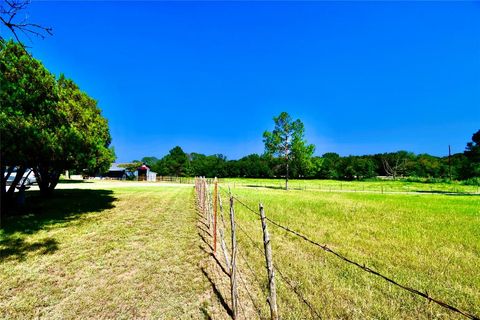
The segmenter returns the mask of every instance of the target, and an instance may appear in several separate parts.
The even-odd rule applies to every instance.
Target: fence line
[[[269,222],[277,227],[282,229],[318,247],[327,252],[331,253],[342,260],[348,263],[356,266],[369,273],[377,276],[396,286],[408,291],[413,294],[420,296],[449,310],[460,314],[470,319],[479,320],[480,318],[468,312],[451,305],[438,299],[432,297],[426,292],[421,292],[421,291],[399,283],[396,281],[368,267],[350,259],[328,247],[327,245],[323,245],[294,230],[275,221],[268,217],[266,218]],[[256,211],[246,204],[236,196],[232,197],[249,211],[258,217],[259,215]]]
[[[224,285],[227,282],[222,280],[224,274],[228,277],[229,286],[228,303],[219,286],[217,290],[222,297],[221,301],[223,305],[228,304],[227,310],[233,319],[243,318],[250,319],[247,312],[254,311],[262,319],[260,305],[256,300],[248,285],[249,281],[240,269],[247,260],[243,261],[243,256],[240,251],[236,240],[235,231],[236,222],[233,202],[236,201],[230,196],[230,229],[227,229],[227,225],[225,221],[223,201],[215,187],[212,194],[205,179],[196,179],[195,184],[197,207],[202,219],[210,223],[204,223],[205,227],[208,224],[209,235],[207,241],[219,241],[224,255],[216,256],[215,244],[207,244],[212,251],[214,260],[223,272],[220,276],[217,267],[213,270]],[[232,238],[230,248],[226,245],[225,238],[227,235]],[[219,216],[214,214],[216,210],[215,205],[220,208]],[[215,237],[215,232],[219,232],[219,237]],[[250,302],[254,308],[250,310]],[[238,258],[235,253],[240,253]],[[237,259],[242,255],[242,260]],[[244,296],[247,300],[243,301]],[[215,221],[219,219],[222,221]]]
[[[294,185],[289,185],[289,190],[316,190],[326,192],[355,192],[378,193],[440,193],[463,194],[480,194],[480,186],[455,184],[451,185],[447,185],[443,188],[437,188],[433,185],[425,184],[424,188],[420,188],[408,185],[402,186],[380,185],[384,182],[378,182],[379,185],[369,186],[365,187],[364,184],[356,186],[349,183],[349,181],[344,182],[340,181],[333,183],[321,184],[315,185],[307,182],[310,180],[289,180]],[[234,181],[230,182],[234,188],[239,187],[250,187],[284,189],[284,182],[278,180],[274,182],[266,180],[267,181],[252,181],[251,183]],[[156,182],[170,182],[184,184],[195,184],[195,178],[190,177],[168,176],[156,176]],[[227,178],[218,179],[218,183],[228,183]],[[214,184],[214,178],[205,178],[209,184]],[[122,180],[122,178],[107,178],[110,180]],[[411,182],[420,184],[423,182]]]
[[[313,306],[298,289],[287,277],[284,272],[281,271],[277,264],[273,263],[273,268],[280,275],[281,279],[292,291],[297,297],[300,302],[304,304],[309,309],[311,314],[316,317],[321,318],[318,312]],[[235,221],[235,226],[241,231],[252,244],[255,249],[262,255],[266,255],[266,251],[265,251],[254,241],[252,237],[238,221]],[[241,252],[242,251],[238,251],[243,260],[253,275],[257,283],[261,282],[260,281],[255,273],[255,272]],[[238,203],[238,198],[233,196],[230,191],[228,191],[221,187],[219,187],[218,190],[222,191],[226,196],[237,201]],[[251,301],[254,306],[254,308],[258,309],[254,300],[250,293],[250,291],[245,283],[243,283],[246,290],[249,295]],[[223,215],[223,207],[221,197],[219,197],[220,211],[221,218]],[[275,311],[271,311],[271,319],[278,319],[275,307]],[[265,300],[270,308],[270,303],[271,299],[270,296]],[[271,292],[270,286],[268,291]],[[224,227],[225,225],[224,221],[223,223]],[[264,239],[264,245],[266,243]]]
[[[212,249],[216,255],[216,241],[220,241],[230,279],[231,286],[232,318],[236,319],[239,315],[237,309],[241,310],[244,317],[248,318],[246,311],[237,290],[236,275],[240,280],[240,287],[244,288],[251,303],[258,316],[261,317],[261,308],[255,301],[244,275],[237,270],[239,266],[236,262],[236,253],[239,253],[240,261],[244,262],[254,278],[262,293],[264,287],[246,258],[238,248],[235,232],[236,228],[250,241],[255,249],[266,258],[266,269],[268,270],[267,242],[270,242],[268,234],[265,238],[265,227],[263,240],[264,246],[263,251],[260,246],[235,218],[235,203],[239,204],[255,215],[256,218],[261,218],[261,206],[258,212],[232,193],[229,187],[228,191],[218,185],[218,180],[213,180],[214,186],[213,196],[205,178],[196,178],[195,182],[196,198],[199,209],[208,221],[208,225],[214,242]],[[479,320],[477,316],[444,302],[414,288],[401,284],[389,277],[365,265],[355,261],[337,252],[326,245],[311,239],[305,235],[266,216],[265,221],[327,252],[332,254],[346,263],[353,265],[368,273],[375,275],[396,286],[413,294],[424,298],[446,309],[470,319]],[[312,316],[320,318],[320,314],[306,298],[298,288],[273,261],[270,268],[279,274],[280,278],[309,310]],[[224,218],[224,209],[222,201],[221,191],[229,198],[230,206],[230,231],[232,238],[231,248],[226,245],[224,239],[227,228]],[[221,223],[217,224],[216,206],[219,205]],[[271,284],[268,290],[270,294],[266,301],[270,305],[272,290]],[[271,307],[271,318],[276,319],[274,311]],[[267,284],[270,279],[271,274],[267,272]],[[229,261],[228,253],[230,249],[232,260]],[[221,239],[216,238],[217,228]]]
[[[309,184],[304,181],[293,180],[289,180],[293,185],[289,183],[289,190],[304,190],[330,192],[349,192],[382,193],[380,194],[389,193],[416,193],[435,193],[458,194],[480,194],[480,186],[464,185],[448,185],[443,188],[435,188],[435,185],[428,185],[428,183],[423,183],[425,184],[424,188],[408,185],[401,186],[383,185],[381,184],[385,182],[378,182],[378,185],[366,186],[364,184],[356,186],[348,182],[343,182],[339,181],[334,183],[320,184]],[[232,181],[231,184],[235,187],[264,188],[281,189],[285,189],[284,182],[256,182],[254,181],[250,183]],[[411,182],[420,184],[422,182]],[[299,183],[293,183],[296,181]]]
[[[278,273],[282,279],[292,290],[298,298],[300,302],[304,303],[310,310],[310,312],[316,316],[316,317],[320,318],[319,314],[312,305],[305,297],[292,283],[285,275],[280,269],[277,264],[273,263],[273,267]],[[264,253],[261,248],[253,239],[241,226],[241,224],[236,223],[239,228],[245,235],[250,241],[253,245],[255,249],[256,249],[263,255]],[[241,203],[238,199],[234,197],[237,201],[237,202]]]

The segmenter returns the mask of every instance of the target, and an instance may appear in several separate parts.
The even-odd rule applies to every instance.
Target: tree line
[[[289,165],[288,169],[290,178],[353,180],[361,180],[373,178],[379,176],[386,176],[395,179],[402,177],[418,178],[437,180],[466,180],[470,179],[475,183],[479,183],[480,171],[480,130],[472,136],[472,141],[467,143],[465,152],[443,157],[438,157],[427,154],[415,154],[411,152],[403,151],[357,156],[344,156],[331,152],[318,156],[303,155],[300,159],[294,157],[294,152],[290,153]],[[236,160],[229,160],[222,154],[207,155],[198,153],[186,153],[179,145],[170,150],[168,154],[161,158],[150,156],[134,161],[134,163],[145,163],[154,171],[163,176],[200,176],[213,177],[284,178],[287,174],[287,169],[284,157],[267,152],[263,154],[251,154]]]
[[[311,158],[301,172],[295,168],[290,169],[290,178],[353,180],[361,180],[379,176],[402,177],[412,177],[442,179],[463,180],[479,176],[474,170],[469,158],[463,153],[458,153],[448,157],[438,157],[426,154],[416,154],[404,151],[399,152],[357,156],[341,156],[336,153],[326,153],[321,156],[316,156]],[[147,164],[151,169],[161,175],[168,176],[244,177],[251,178],[272,178],[285,177],[286,169],[281,159],[264,154],[251,154],[236,160],[228,160],[223,154],[207,155],[196,153],[186,153],[178,146],[169,151],[168,155],[160,159],[152,156],[133,161]],[[398,159],[402,162],[393,172],[385,168],[385,160],[396,163]]]

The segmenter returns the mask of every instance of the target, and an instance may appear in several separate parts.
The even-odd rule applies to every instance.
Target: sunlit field
[[[309,180],[295,179],[289,181],[289,188],[293,189],[331,191],[342,191],[359,192],[361,191],[379,193],[400,192],[417,192],[440,193],[480,193],[480,186],[474,186],[464,185],[458,182],[446,183],[433,183],[411,182],[403,180],[384,180],[362,181],[349,181],[327,180]],[[231,187],[249,187],[285,188],[285,179],[260,179],[238,178],[228,178],[226,179],[221,179],[221,182]]]
[[[356,192],[325,192],[315,189],[285,191],[266,188],[233,187],[234,180],[230,182],[232,192],[242,201],[256,211],[259,201],[263,203],[268,217],[299,232],[320,243],[403,284],[419,290],[448,303],[478,315],[480,311],[480,197],[472,195],[414,194],[389,194]],[[317,312],[322,318],[428,319],[437,318],[452,319],[458,315],[390,284],[384,280],[347,263],[269,223],[274,261],[295,287],[314,308],[314,313],[309,309],[277,273],[277,284],[279,288],[279,310],[284,319],[312,318]],[[235,206],[237,219],[240,257],[240,268],[256,293],[257,304],[263,306],[262,313],[268,316],[268,309],[265,303],[266,285],[265,260],[258,248],[263,248],[261,228],[259,218],[237,202]],[[222,184],[223,203],[227,203],[226,184]],[[244,183],[255,185],[264,180],[251,181],[239,180]],[[362,183],[348,183],[349,187],[361,187]],[[302,182],[292,181],[291,186],[300,186]],[[400,183],[391,183],[390,186],[402,187]],[[259,279],[250,271],[250,266],[254,269]],[[444,186],[433,185],[434,190]],[[364,187],[377,185],[366,183]]]
[[[98,183],[71,183],[70,187],[89,186],[92,190],[56,190],[53,199],[36,204],[31,201],[28,210],[31,214],[23,217],[12,217],[4,230],[0,231],[0,319],[31,319],[35,318],[56,319],[158,319],[201,318],[215,311],[215,300],[212,296],[210,285],[201,272],[201,265],[204,253],[200,250],[191,187],[129,187],[115,188],[119,183],[110,183],[111,189],[105,189],[109,185]],[[61,184],[60,188],[69,187]]]
[[[208,254],[209,246],[202,237],[200,218],[194,208],[194,193],[191,185],[123,182],[62,183],[52,199],[35,204],[36,192],[29,191],[26,210],[31,214],[21,217],[11,217],[0,235],[0,318],[99,318],[228,319],[229,292],[227,276],[218,270],[213,272],[214,259]],[[480,314],[480,196],[460,194],[349,192],[312,189],[287,191],[273,188],[235,186],[230,182],[232,193],[256,212],[259,201],[263,203],[267,216],[348,257],[404,284],[476,315]],[[274,262],[283,274],[276,273],[279,311],[282,319],[328,318],[357,319],[449,319],[461,317],[361,270],[269,223]],[[238,247],[239,294],[242,307],[240,319],[269,318],[269,312],[266,300],[266,276],[261,227],[258,217],[235,200]],[[227,230],[228,232],[228,183],[220,183]],[[315,310],[311,310],[296,295],[301,294]],[[218,244],[218,256],[221,261],[221,252]],[[250,293],[255,303],[251,304]]]

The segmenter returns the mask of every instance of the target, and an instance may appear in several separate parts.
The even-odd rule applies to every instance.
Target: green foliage
[[[262,178],[269,177],[273,176],[273,172],[269,165],[270,164],[270,160],[268,156],[261,156],[257,154],[252,154],[233,162],[232,163],[231,167],[233,167],[230,172],[233,173],[233,176],[242,177],[249,177]],[[236,172],[232,172],[235,168]]]
[[[197,176],[216,177],[224,177],[228,176],[227,163],[226,157],[224,155],[218,154],[206,156],[206,155],[195,153],[191,153],[189,158],[191,165],[191,173]]]
[[[155,167],[158,171],[157,173],[164,176],[179,176],[177,177],[190,176],[191,174],[190,164],[189,162],[188,155],[183,151],[181,147],[177,146],[169,151],[169,154],[164,157],[159,161],[158,160]]]
[[[316,174],[316,177],[324,179],[337,179],[341,177],[340,170],[340,156],[336,153],[326,153],[322,156],[323,162],[322,160],[322,164]]]
[[[130,163],[122,164],[118,165],[120,166],[118,167],[125,168],[126,171],[132,173],[136,171],[143,163],[141,161],[135,160]]]
[[[41,191],[52,191],[56,184],[61,171],[67,169],[87,170],[91,172],[106,172],[115,157],[113,148],[109,148],[111,139],[106,119],[102,117],[96,101],[80,90],[76,84],[62,75],[58,80],[37,60],[31,57],[20,44],[9,42],[1,42],[0,59],[0,101],[2,107],[0,111],[0,134],[2,138],[1,158],[3,166],[26,166],[34,168]]]
[[[308,175],[312,167],[311,159],[313,155],[315,148],[314,144],[307,144],[304,136],[305,132],[303,123],[298,119],[294,121],[288,113],[282,112],[279,116],[273,118],[275,125],[273,131],[265,131],[263,135],[263,141],[265,145],[265,154],[284,159],[285,163],[285,174],[288,181],[289,169],[291,169],[292,176],[297,177]]]
[[[368,157],[363,157],[350,156],[341,159],[339,166],[339,173],[343,176],[340,178],[347,180],[352,180],[356,179],[359,180],[369,178],[376,176],[375,165],[372,159]]]
[[[470,178],[462,182],[462,184],[466,185],[475,186],[480,186],[480,177],[473,177],[475,178]]]
[[[279,128],[275,127],[274,132],[266,132],[263,139],[266,144],[266,151],[263,155],[253,154],[244,157],[238,160],[228,160],[222,155],[206,155],[198,153],[187,154],[179,147],[172,149],[170,154],[159,160],[155,157],[146,157],[141,160],[149,165],[154,171],[162,175],[180,175],[215,177],[261,178],[276,178],[285,176],[286,172],[285,161],[285,152],[275,144],[285,147],[285,143],[278,137],[282,137],[281,128],[287,128],[290,133],[296,128],[296,132],[290,139],[291,150],[288,154],[290,169],[293,177],[310,179],[314,178],[342,180],[370,180],[379,176],[388,176],[398,178],[407,181],[416,181],[426,183],[443,182],[448,184],[452,180],[463,180],[472,177],[472,170],[478,163],[478,133],[474,136],[465,153],[454,154],[450,157],[437,157],[426,154],[416,155],[410,152],[404,151],[371,155],[341,157],[336,153],[326,153],[319,157],[312,157],[313,146],[306,145],[302,139],[304,132],[303,125],[298,122],[294,123],[286,113],[276,118]]]
[[[464,153],[469,161],[464,170],[466,176],[471,177],[480,177],[480,130],[472,135],[472,141],[467,143],[466,149]]]
[[[150,157],[144,157],[141,159],[141,163],[143,163],[150,167],[150,169],[154,172],[158,172],[158,166],[157,166],[159,159],[153,156],[148,156]]]
[[[96,101],[80,90],[78,86],[71,80],[61,75],[58,82],[60,100],[59,105],[59,111],[65,115],[67,121],[65,125],[69,130],[69,135],[62,140],[64,152],[60,158],[66,160],[66,168],[83,168],[96,173],[102,173],[108,171],[109,166],[113,162],[115,157],[113,149],[109,148],[111,141],[107,120],[101,114]]]
[[[414,169],[409,173],[414,173],[415,176],[430,177],[436,177],[440,176],[445,173],[445,169],[443,164],[440,158],[436,157],[426,154],[421,154],[416,157],[415,165]]]
[[[9,166],[25,164],[41,161],[46,153],[55,156],[60,155],[62,146],[59,142],[62,136],[68,135],[68,129],[63,125],[58,128],[57,124],[64,124],[66,119],[62,113],[57,112],[57,106],[59,102],[58,88],[54,76],[37,60],[30,57],[21,46],[11,41],[7,43],[1,43],[0,58],[0,134],[2,138],[2,146],[1,151],[2,166]]]

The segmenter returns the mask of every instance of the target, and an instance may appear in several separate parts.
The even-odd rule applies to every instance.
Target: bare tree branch
[[[0,6],[0,24],[3,24],[13,35],[16,41],[25,47],[21,41],[18,33],[23,33],[31,42],[31,35],[44,39],[48,35],[53,35],[53,29],[50,27],[45,27],[41,25],[35,23],[31,23],[27,22],[27,18],[25,18],[21,21],[17,21],[16,16],[28,7],[30,0],[2,0],[3,3]],[[5,41],[4,37],[0,34],[0,41]]]
[[[398,154],[395,154],[390,157],[386,156],[382,157],[382,162],[385,172],[388,176],[392,176],[394,180],[395,180],[398,175],[403,173],[405,171],[406,167],[406,160],[401,154],[397,153]]]

